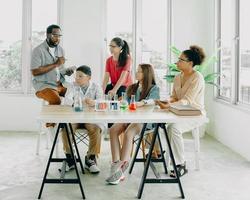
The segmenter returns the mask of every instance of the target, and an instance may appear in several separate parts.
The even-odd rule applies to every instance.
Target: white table
[[[110,112],[98,111],[98,112],[91,108],[87,108],[82,112],[74,112],[73,108],[69,106],[51,105],[44,105],[37,119],[43,123],[86,123],[146,123],[144,122],[151,123],[175,123],[185,121],[205,121],[208,119],[204,116],[177,116],[174,114],[165,110],[157,109],[152,106],[146,106],[139,108],[135,111],[114,111]]]
[[[75,112],[72,107],[68,106],[54,105],[43,106],[37,120],[44,123],[58,123],[59,127],[55,139],[53,146],[56,141],[58,134],[60,126],[61,125],[66,127],[66,124],[75,123],[141,123],[152,123],[156,124],[152,141],[149,151],[144,170],[140,186],[137,197],[141,198],[145,182],[146,183],[178,183],[180,190],[182,199],[184,195],[179,177],[175,179],[148,179],[146,178],[151,157],[156,137],[158,137],[158,129],[161,125],[165,133],[170,152],[170,156],[176,172],[175,163],[165,127],[165,123],[178,123],[195,120],[201,123],[207,121],[207,118],[204,116],[177,116],[165,110],[157,109],[151,106],[146,106],[139,108],[135,111],[96,111],[92,108],[87,108],[82,112]],[[48,171],[50,159],[52,159],[52,156],[54,148],[52,147],[50,156],[44,178],[45,181],[47,173],[46,172]],[[135,155],[132,162],[134,163],[139,149],[140,142],[137,146]],[[43,182],[39,196],[40,198],[43,189],[44,181]],[[145,128],[140,135],[140,140],[142,140]],[[79,182],[82,193],[83,198],[85,198],[83,191],[81,187],[81,183]],[[76,170],[78,174],[78,171],[76,166]],[[147,126],[144,124],[144,128]]]

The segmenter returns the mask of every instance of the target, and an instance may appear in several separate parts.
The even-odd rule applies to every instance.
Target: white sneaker
[[[130,164],[126,161],[119,161],[115,163],[113,163],[111,164],[110,175],[106,180],[107,183],[110,184],[116,185],[117,184],[121,181],[123,181],[125,178],[124,173],[127,168],[129,165]]]
[[[99,173],[100,171],[100,170],[97,165],[95,156],[93,155],[92,155],[88,158],[89,157],[85,156],[85,167],[90,173],[95,174]]]
[[[125,178],[125,177],[121,169],[121,168],[116,171],[116,172],[106,179],[106,182],[109,184],[113,185],[117,185],[119,182],[124,180]]]

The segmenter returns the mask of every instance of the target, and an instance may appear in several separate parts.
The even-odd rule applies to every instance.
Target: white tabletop
[[[185,121],[193,121],[193,120],[201,122],[207,122],[207,118],[204,116],[177,116],[170,112],[156,108],[152,106],[146,106],[139,108],[135,111],[96,111],[92,108],[87,108],[82,112],[75,112],[72,107],[68,106],[56,105],[44,105],[42,108],[40,113],[38,117],[38,121],[45,123],[47,122],[52,123],[108,123],[175,123]]]

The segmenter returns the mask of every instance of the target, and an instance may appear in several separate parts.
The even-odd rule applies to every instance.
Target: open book
[[[201,111],[200,110],[193,107],[189,105],[170,105],[170,106],[169,110],[175,114],[177,115],[186,116],[196,116],[201,115]]]

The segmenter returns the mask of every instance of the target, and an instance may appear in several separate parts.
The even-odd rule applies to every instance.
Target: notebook
[[[202,114],[200,110],[193,107],[189,105],[170,105],[170,106],[169,110],[175,114],[177,115],[186,116],[197,116]]]

